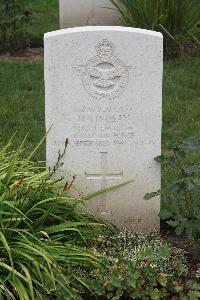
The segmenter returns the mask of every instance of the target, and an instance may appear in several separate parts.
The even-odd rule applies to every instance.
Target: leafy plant
[[[31,12],[27,6],[27,1],[23,0],[0,0],[0,42],[1,46],[0,47],[0,51],[8,51],[13,52],[20,49],[25,47],[27,44],[27,33],[26,26],[30,20]]]
[[[11,139],[6,146],[0,150],[0,269],[0,299],[19,299],[23,300],[34,299],[47,299],[49,295],[54,295],[59,299],[80,299],[79,292],[76,287],[82,283],[81,277],[74,274],[75,267],[79,266],[91,268],[96,268],[98,264],[98,255],[91,251],[87,246],[86,240],[95,238],[98,233],[98,229],[101,224],[97,223],[92,216],[88,214],[81,200],[70,197],[68,191],[71,185],[62,178],[53,179],[53,173],[49,173],[46,169],[43,163],[34,163],[30,162],[31,157],[36,151],[39,146],[26,158],[22,159],[20,157],[23,151],[24,140],[16,152],[8,152],[12,142]],[[88,288],[85,284],[83,288]]]
[[[198,147],[198,143],[193,138],[188,138],[179,143],[173,142],[169,144],[167,154],[155,158],[156,161],[166,165],[173,169],[176,177],[173,182],[169,183],[167,186],[156,192],[146,194],[145,199],[147,200],[160,194],[162,197],[163,208],[161,210],[160,215],[161,219],[165,220],[171,226],[175,228],[175,232],[179,235],[185,233],[191,239],[196,239],[200,238],[200,198],[200,162],[190,164],[188,161],[188,152],[194,150]]]
[[[111,236],[101,235],[95,245],[93,250],[99,251],[102,256],[102,266],[90,273],[86,271],[85,273],[86,281],[95,294],[101,299],[111,299],[115,300],[120,299],[172,299],[168,297],[174,297],[174,299],[190,299],[193,294],[194,298],[200,296],[199,290],[200,286],[196,280],[192,279],[188,282],[187,277],[189,277],[188,272],[187,263],[184,255],[184,251],[164,242],[156,232],[144,233],[136,233],[125,230],[123,230]],[[85,270],[78,270],[82,275]]]
[[[143,28],[162,32],[164,36],[164,44],[167,56],[173,55],[178,56],[183,55],[184,47],[189,44],[190,46],[199,45],[199,28],[200,22],[199,18],[200,4],[199,0],[155,0],[151,1],[147,0],[108,0],[112,3],[124,22],[127,26]]]

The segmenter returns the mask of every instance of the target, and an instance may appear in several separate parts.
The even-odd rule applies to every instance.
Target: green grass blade
[[[88,200],[93,199],[93,198],[102,194],[106,192],[112,191],[113,190],[124,186],[134,181],[135,180],[129,180],[131,181],[127,181],[127,182],[116,185],[111,186],[107,188],[99,190],[99,191],[92,193],[91,193],[88,195],[82,197],[83,200]]]
[[[1,231],[0,233],[0,239],[2,242],[4,246],[6,251],[8,254],[13,271],[14,270],[14,266],[11,252],[10,248],[6,239],[3,233]]]
[[[34,295],[34,291],[33,287],[32,280],[29,270],[27,269],[25,265],[23,265],[20,261],[19,265],[24,272],[26,276],[29,287],[31,299],[33,300],[35,299]]]
[[[15,165],[18,159],[22,149],[26,140],[27,136],[28,135],[26,135],[20,146],[18,148],[11,163],[9,169],[8,167],[7,173],[5,177],[4,182],[8,185],[10,180],[12,176],[13,170],[14,172]]]

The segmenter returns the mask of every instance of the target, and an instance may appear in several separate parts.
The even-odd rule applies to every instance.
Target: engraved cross
[[[114,179],[118,178],[121,179],[123,175],[123,171],[116,173],[113,172],[113,173],[108,172],[108,167],[107,169],[108,161],[108,152],[100,152],[101,156],[101,163],[100,168],[101,166],[101,171],[100,173],[96,173],[90,174],[86,172],[85,173],[86,178],[92,180],[96,180],[100,179],[101,181],[101,190],[103,190],[107,188],[107,179]],[[107,194],[106,192],[102,194],[102,197],[101,206],[99,210],[101,211],[101,214],[105,214],[109,213],[109,210],[107,206]]]

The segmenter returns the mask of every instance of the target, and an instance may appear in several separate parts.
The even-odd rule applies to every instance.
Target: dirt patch
[[[195,277],[195,273],[200,267],[200,240],[196,241],[188,239],[186,236],[177,236],[172,228],[162,221],[161,224],[161,235],[166,242],[168,242],[176,247],[181,248],[185,251],[189,266],[189,271],[190,275]]]
[[[25,50],[19,51],[14,54],[8,53],[0,53],[0,60],[3,61],[7,61],[12,60],[17,61],[21,62],[19,61],[25,62],[23,61],[38,62],[43,62],[44,58],[44,50],[41,46],[40,48],[26,48]]]

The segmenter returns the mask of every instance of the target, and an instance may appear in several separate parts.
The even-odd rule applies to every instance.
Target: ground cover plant
[[[114,6],[117,12],[126,26],[141,28],[158,31],[163,33],[164,37],[165,54],[169,57],[172,56],[180,56],[184,55],[185,46],[189,46],[191,48],[196,45],[198,48],[200,41],[199,31],[200,17],[200,2],[197,0],[158,0],[154,1],[142,0],[109,0]]]
[[[112,235],[101,232],[98,238],[93,245],[92,250],[101,254],[100,260],[102,261],[102,265],[107,267],[102,267],[95,269],[90,272],[87,269],[79,268],[77,273],[84,274],[85,280],[95,294],[99,296],[97,299],[111,299],[115,300],[120,299],[174,299],[199,299],[200,295],[200,283],[198,279],[198,271],[192,273],[189,266],[183,250],[173,246],[162,239],[157,232],[153,231],[148,233],[136,233],[125,230],[121,230]]]

